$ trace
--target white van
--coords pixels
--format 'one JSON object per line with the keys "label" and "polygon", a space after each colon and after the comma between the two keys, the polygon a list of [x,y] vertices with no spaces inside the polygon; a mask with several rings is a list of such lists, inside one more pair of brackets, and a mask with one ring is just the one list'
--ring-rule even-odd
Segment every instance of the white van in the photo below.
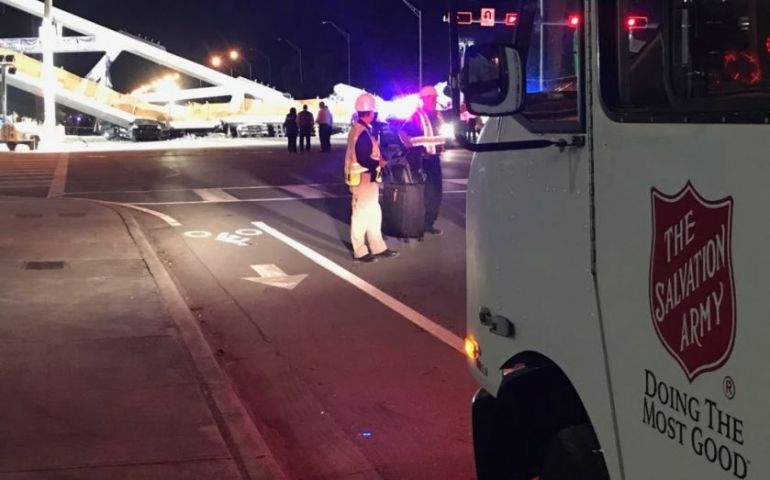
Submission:
{"label": "white van", "polygon": [[[467,222],[468,272],[468,323],[466,344],[470,370],[481,385],[472,408],[478,479],[565,480],[601,479],[650,480],[770,479],[770,247],[770,24],[770,0],[557,0],[483,1],[450,2],[455,107],[460,105],[460,91],[471,113],[490,116],[477,145],[458,138],[475,153],[468,187]],[[482,16],[482,8],[493,8],[494,26],[481,26]],[[461,68],[458,53],[462,44],[465,56]]]}

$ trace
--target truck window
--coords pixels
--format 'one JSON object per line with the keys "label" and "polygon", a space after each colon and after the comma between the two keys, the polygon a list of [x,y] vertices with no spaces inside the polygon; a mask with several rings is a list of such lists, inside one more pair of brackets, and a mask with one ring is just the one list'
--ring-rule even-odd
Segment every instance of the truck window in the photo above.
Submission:
{"label": "truck window", "polygon": [[632,120],[635,112],[645,121],[763,121],[770,112],[770,0],[621,0],[613,2],[601,2],[599,27],[602,91],[605,102],[614,111]]}
{"label": "truck window", "polygon": [[522,116],[529,124],[530,130],[542,132],[571,131],[580,127],[580,87],[581,55],[582,9],[581,2],[577,0],[527,0],[525,7],[532,18],[530,31],[522,29],[516,44],[526,52],[526,100]]}

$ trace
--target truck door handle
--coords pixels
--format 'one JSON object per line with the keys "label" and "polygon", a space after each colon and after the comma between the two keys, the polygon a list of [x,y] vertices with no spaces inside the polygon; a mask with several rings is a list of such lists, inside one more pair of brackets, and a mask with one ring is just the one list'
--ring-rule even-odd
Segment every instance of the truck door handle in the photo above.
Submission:
{"label": "truck door handle", "polygon": [[561,153],[568,147],[584,147],[586,143],[586,140],[584,136],[572,136],[569,142],[564,139],[556,140],[553,145],[559,149]]}
{"label": "truck door handle", "polygon": [[479,319],[481,324],[488,327],[490,332],[503,337],[512,338],[515,336],[515,326],[510,320],[502,316],[494,314],[486,307],[481,307],[479,314]]}

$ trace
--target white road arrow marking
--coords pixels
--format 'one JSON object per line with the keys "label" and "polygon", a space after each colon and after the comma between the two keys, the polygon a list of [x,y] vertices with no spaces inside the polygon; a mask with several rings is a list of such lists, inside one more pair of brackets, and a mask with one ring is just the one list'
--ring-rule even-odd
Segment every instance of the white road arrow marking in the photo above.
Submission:
{"label": "white road arrow marking", "polygon": [[292,290],[298,286],[309,274],[288,275],[280,268],[273,264],[265,265],[251,265],[251,267],[260,277],[244,277],[243,280],[288,290]]}
{"label": "white road arrow marking", "polygon": [[248,239],[237,235],[226,232],[222,232],[217,236],[216,240],[222,242],[236,245],[241,247],[245,247],[250,245]]}

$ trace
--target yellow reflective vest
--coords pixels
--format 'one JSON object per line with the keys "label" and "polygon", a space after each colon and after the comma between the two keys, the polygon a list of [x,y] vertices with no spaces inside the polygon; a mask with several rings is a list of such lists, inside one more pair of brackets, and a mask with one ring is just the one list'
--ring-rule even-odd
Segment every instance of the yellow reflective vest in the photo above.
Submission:
{"label": "yellow reflective vest", "polygon": [[[424,135],[410,138],[412,146],[418,147],[420,146],[425,147],[426,151],[429,155],[434,155],[438,153],[438,148],[446,143],[446,139],[436,132],[428,115],[421,107],[416,111],[423,134]],[[438,113],[440,122],[442,120],[440,113]]]}
{"label": "yellow reflective vest", "polygon": [[[359,122],[355,122],[352,127],[348,137],[347,147],[345,157],[345,183],[349,186],[357,186],[361,184],[363,174],[370,174],[369,170],[358,163],[356,156],[356,144],[359,138],[362,134],[366,134],[370,136],[372,143],[372,150],[371,159],[379,161],[381,158],[381,152],[377,141],[371,133],[370,130]],[[381,168],[378,166],[376,170],[376,180],[377,184],[382,182]]]}

